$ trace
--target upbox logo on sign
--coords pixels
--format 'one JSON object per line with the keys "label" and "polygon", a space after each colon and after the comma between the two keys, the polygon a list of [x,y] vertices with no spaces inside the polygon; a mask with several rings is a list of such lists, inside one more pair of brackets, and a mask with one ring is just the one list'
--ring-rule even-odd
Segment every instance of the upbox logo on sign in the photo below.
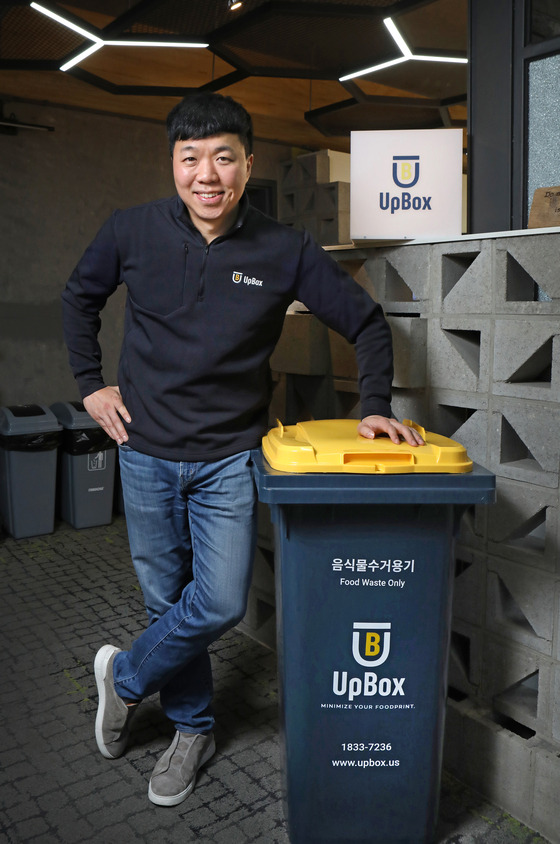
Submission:
{"label": "upbox logo on sign", "polygon": [[[400,193],[392,194],[388,191],[380,193],[379,202],[381,210],[388,211],[392,214],[399,210],[432,211],[431,202],[433,197],[417,194],[413,195],[408,191],[404,190]],[[393,181],[399,188],[412,187],[417,184],[420,174],[420,156],[393,156]]]}
{"label": "upbox logo on sign", "polygon": [[[350,677],[348,671],[334,671],[332,689],[334,694],[345,698],[350,702],[357,698],[378,696],[384,697],[405,695],[404,688],[405,678],[380,677],[377,672],[367,670]],[[354,622],[352,633],[352,656],[358,665],[367,668],[378,668],[386,662],[389,656],[391,647],[391,624],[387,622]]]}
{"label": "upbox logo on sign", "polygon": [[419,164],[420,156],[416,155],[410,156],[403,156],[395,155],[393,158],[393,180],[398,187],[413,187],[418,181],[420,173],[420,166]]}
{"label": "upbox logo on sign", "polygon": [[440,130],[351,132],[351,203],[350,226],[352,240],[400,240],[446,236],[457,237],[461,235],[462,202],[462,130]]}

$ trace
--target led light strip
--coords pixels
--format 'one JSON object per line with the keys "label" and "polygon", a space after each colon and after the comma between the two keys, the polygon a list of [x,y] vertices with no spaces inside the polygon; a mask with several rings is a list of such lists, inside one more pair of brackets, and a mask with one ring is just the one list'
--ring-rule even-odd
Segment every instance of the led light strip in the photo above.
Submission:
{"label": "led light strip", "polygon": [[338,81],[343,82],[357,77],[362,76],[411,60],[456,63],[464,64],[468,63],[468,59],[440,56],[432,56],[414,55],[408,46],[391,18],[387,18],[383,21],[403,55],[398,58],[372,66],[362,70],[340,77]]}
{"label": "led light strip", "polygon": [[169,42],[118,40],[104,40],[47,8],[35,2],[31,2],[30,6],[36,10],[93,42],[91,45],[60,67],[60,71],[66,71],[104,46],[160,47],[191,48],[205,48],[210,46],[206,43],[184,42]]}
{"label": "led light strip", "polygon": [[58,14],[35,2],[31,2],[30,6],[36,10],[49,17],[66,27],[78,33],[92,41],[98,43],[103,43],[102,39],[90,33],[84,29],[70,21],[67,20]]}
{"label": "led light strip", "polygon": [[383,22],[406,59],[410,59],[414,56],[391,18],[386,18]]}
{"label": "led light strip", "polygon": [[101,41],[95,43],[61,66],[60,69],[61,71],[65,71],[69,69],[80,62],[84,59],[98,50],[105,44]]}

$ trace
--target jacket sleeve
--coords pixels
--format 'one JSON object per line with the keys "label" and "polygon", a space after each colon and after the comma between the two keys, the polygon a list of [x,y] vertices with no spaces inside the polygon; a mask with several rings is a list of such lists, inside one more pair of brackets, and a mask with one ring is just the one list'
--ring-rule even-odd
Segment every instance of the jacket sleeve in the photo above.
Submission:
{"label": "jacket sleeve", "polygon": [[77,381],[82,399],[105,386],[102,376],[101,353],[98,337],[101,324],[100,314],[108,298],[117,288],[120,278],[120,261],[113,226],[114,214],[101,229],[76,266],[62,294],[63,327],[65,341],[68,349],[70,366]]}
{"label": "jacket sleeve", "polygon": [[381,306],[372,299],[363,288],[348,275],[306,232],[304,237],[298,272],[297,297],[313,314],[354,344],[358,363],[362,418],[371,415],[391,416],[391,387],[393,375],[393,358],[391,330],[386,320]]}

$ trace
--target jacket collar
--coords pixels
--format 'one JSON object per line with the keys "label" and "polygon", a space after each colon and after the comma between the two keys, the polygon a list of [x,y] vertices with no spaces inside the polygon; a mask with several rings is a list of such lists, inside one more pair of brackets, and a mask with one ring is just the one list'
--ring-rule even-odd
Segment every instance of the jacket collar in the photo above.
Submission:
{"label": "jacket collar", "polygon": [[[196,236],[202,238],[201,234],[192,222],[187,208],[177,193],[175,200],[174,216]],[[246,192],[244,192],[239,203],[239,211],[236,222],[233,225],[224,235],[219,236],[216,240],[220,240],[230,236],[244,225],[249,210],[250,204]]]}

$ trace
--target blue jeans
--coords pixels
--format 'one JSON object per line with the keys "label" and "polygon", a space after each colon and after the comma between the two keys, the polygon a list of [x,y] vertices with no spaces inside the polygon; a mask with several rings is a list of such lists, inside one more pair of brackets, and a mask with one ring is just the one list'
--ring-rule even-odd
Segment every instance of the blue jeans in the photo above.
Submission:
{"label": "blue jeans", "polygon": [[115,690],[124,699],[138,700],[159,691],[162,708],[178,730],[189,733],[209,733],[214,723],[211,705],[213,686],[208,646],[242,619],[245,614],[256,540],[256,498],[249,451],[214,462],[182,463],[151,457],[122,445],[119,450],[121,475],[129,540],[133,562],[146,604],[150,625],[134,642],[130,650],[118,653],[114,661]]}

